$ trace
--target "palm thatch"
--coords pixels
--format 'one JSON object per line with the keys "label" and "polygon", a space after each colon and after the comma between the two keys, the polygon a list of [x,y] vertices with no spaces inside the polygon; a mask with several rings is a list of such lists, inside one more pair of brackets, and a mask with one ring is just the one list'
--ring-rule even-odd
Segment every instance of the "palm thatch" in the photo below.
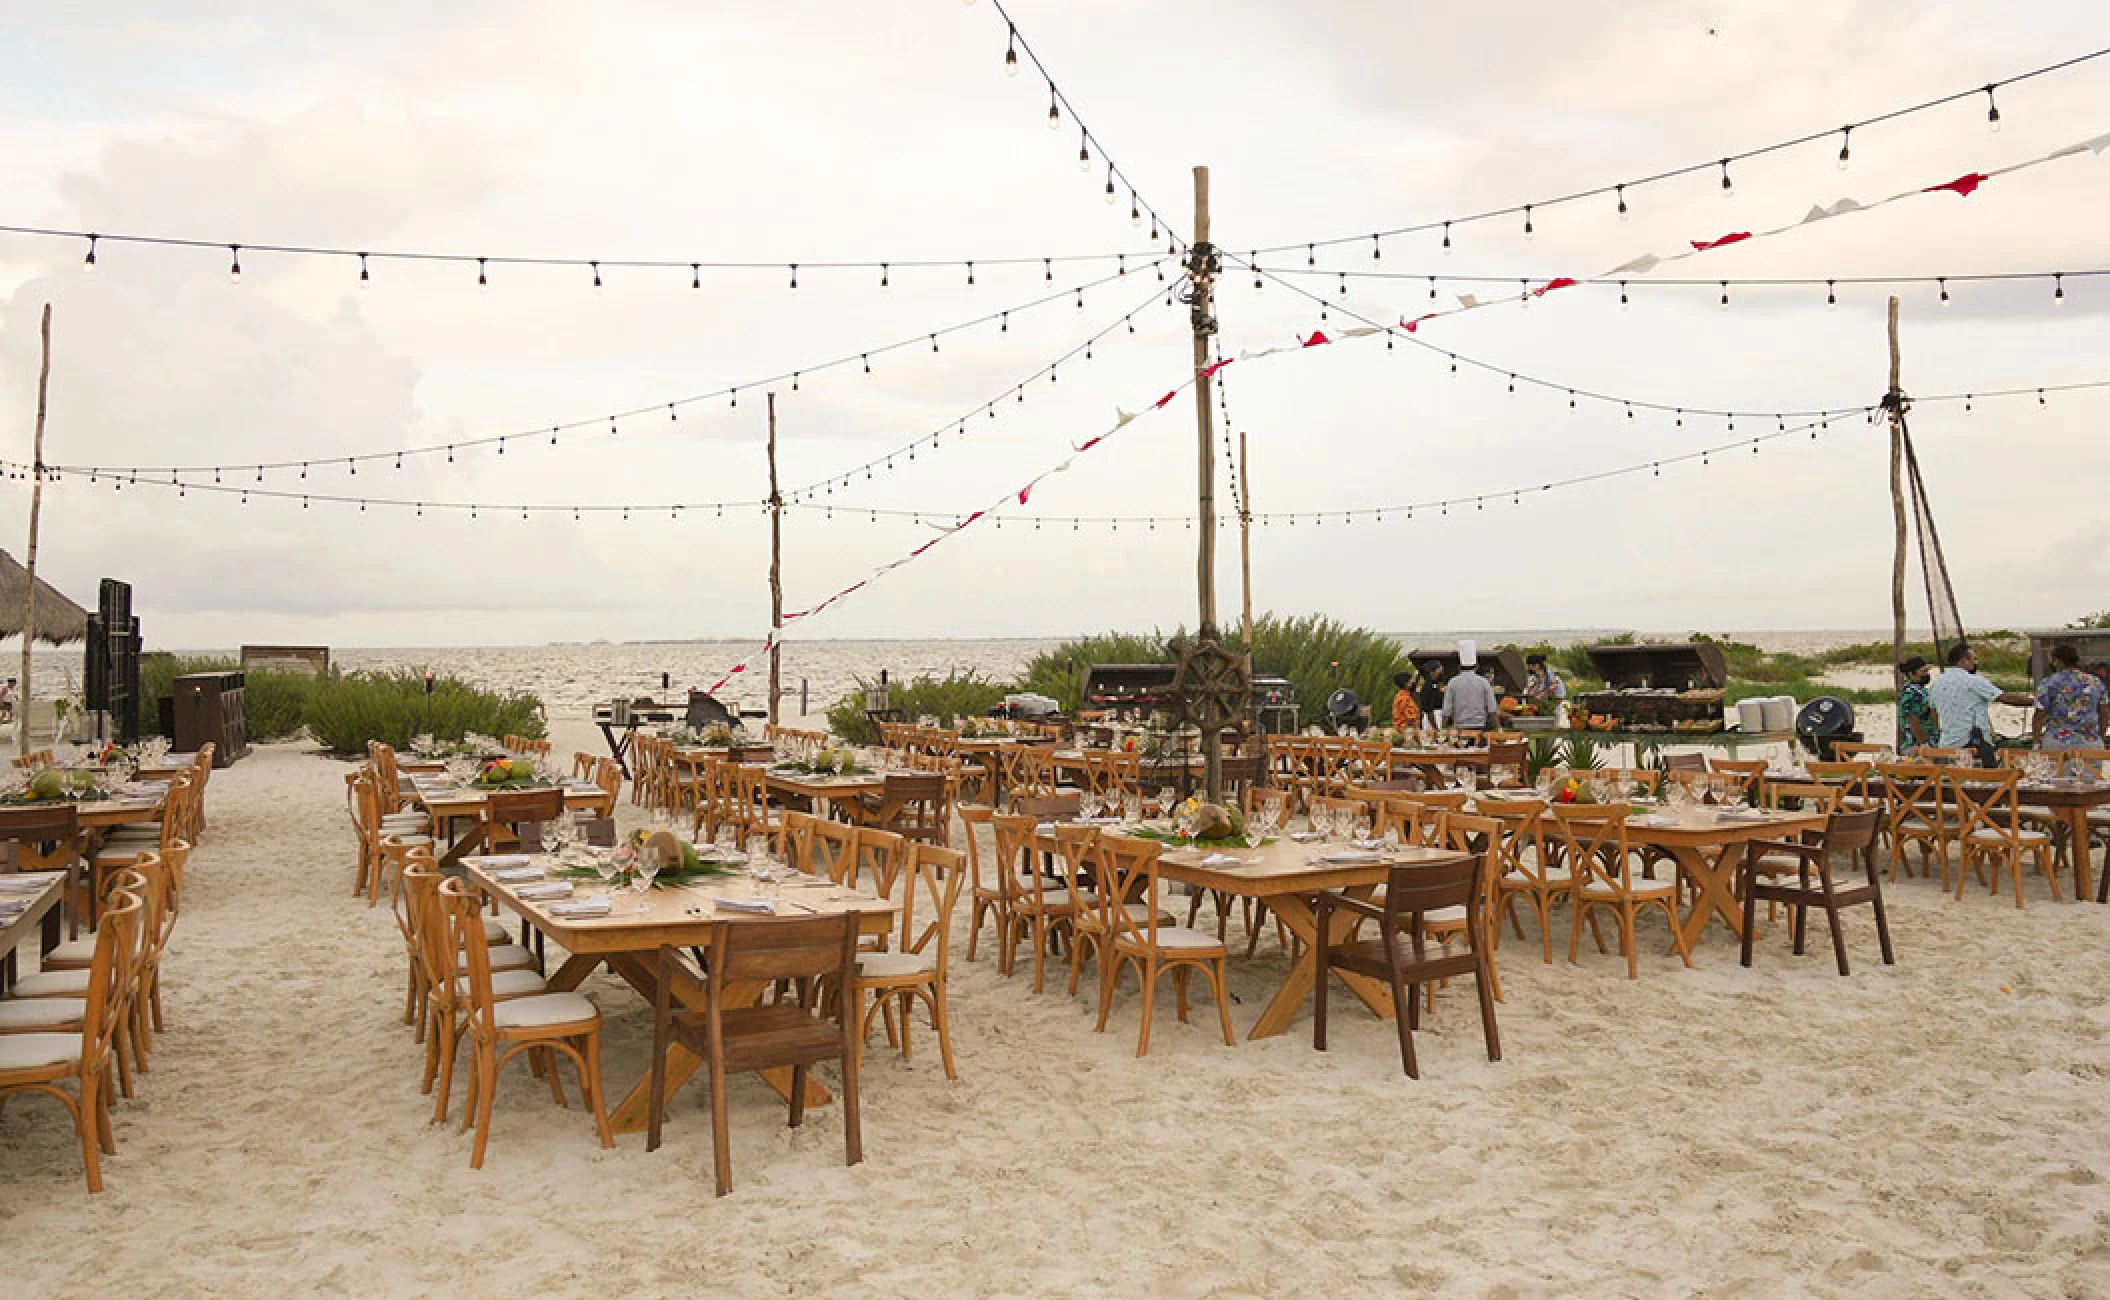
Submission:
{"label": "palm thatch", "polygon": [[[35,619],[37,640],[56,645],[86,640],[89,612],[39,578],[36,582]],[[8,552],[0,549],[0,638],[13,637],[22,633],[23,609],[29,576],[27,569]]]}

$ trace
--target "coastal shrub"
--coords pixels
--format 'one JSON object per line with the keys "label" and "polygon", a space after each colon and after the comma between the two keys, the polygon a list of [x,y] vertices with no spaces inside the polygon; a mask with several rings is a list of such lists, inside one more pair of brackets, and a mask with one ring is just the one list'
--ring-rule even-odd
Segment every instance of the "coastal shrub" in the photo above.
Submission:
{"label": "coastal shrub", "polygon": [[[318,680],[306,674],[252,671],[247,674],[245,690],[247,733],[252,740],[267,741],[288,738],[301,731]],[[225,656],[182,656],[158,653],[140,657],[140,698],[134,702],[141,735],[160,734],[159,700],[172,695],[175,678],[190,674],[240,671],[239,661]]]}
{"label": "coastal shrub", "polygon": [[[941,726],[952,727],[963,717],[987,715],[1013,687],[981,678],[974,670],[950,670],[945,677],[918,676],[907,682],[891,685],[889,703],[911,722],[922,716],[936,716]],[[852,744],[876,744],[877,731],[864,714],[865,691],[874,684],[859,678],[857,688],[826,712],[831,732]]]}
{"label": "coastal shrub", "polygon": [[1082,707],[1086,673],[1094,664],[1141,664],[1169,662],[1164,636],[1154,632],[1150,634],[1109,633],[1068,640],[1029,659],[1019,679],[1018,689],[1054,698],[1065,714],[1074,715]]}
{"label": "coastal shrub", "polygon": [[470,731],[493,736],[512,734],[538,737],[544,733],[539,700],[528,694],[507,695],[481,690],[452,677],[436,678],[428,695],[423,677],[411,672],[371,673],[361,672],[317,681],[307,707],[306,724],[313,737],[330,751],[347,754],[363,753],[368,741],[377,739],[398,748],[406,748],[413,736],[427,733],[442,739],[458,739]]}

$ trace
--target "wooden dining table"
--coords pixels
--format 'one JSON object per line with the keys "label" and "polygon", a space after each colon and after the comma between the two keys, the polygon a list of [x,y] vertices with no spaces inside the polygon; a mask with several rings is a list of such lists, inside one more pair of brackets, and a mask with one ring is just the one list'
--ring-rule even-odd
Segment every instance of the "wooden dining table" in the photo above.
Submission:
{"label": "wooden dining table", "polygon": [[0,903],[22,902],[24,907],[0,915],[0,993],[12,988],[17,976],[17,951],[33,932],[39,934],[39,953],[49,953],[61,940],[62,901],[68,877],[67,871],[44,871],[0,876],[0,882],[25,882],[38,878],[42,882],[33,889],[0,888]]}
{"label": "wooden dining table", "polygon": [[[482,812],[493,791],[451,785],[441,780],[414,778],[408,788],[408,797],[427,810],[435,831],[444,836],[457,821],[473,819],[472,824],[450,843],[438,859],[438,866],[452,866],[483,845]],[[573,811],[598,809],[607,793],[592,783],[569,780],[563,783],[566,810]]]}
{"label": "wooden dining table", "polygon": [[[775,916],[718,908],[719,899],[754,899],[758,886],[743,873],[691,885],[653,887],[641,898],[628,890],[612,893],[612,910],[605,916],[565,916],[552,910],[553,900],[523,899],[517,890],[540,881],[499,880],[497,862],[518,862],[519,855],[494,859],[465,857],[461,864],[467,880],[519,916],[568,954],[546,981],[550,992],[574,992],[589,975],[604,965],[650,1003],[657,1004],[660,946],[697,947],[708,943],[715,924],[768,922]],[[860,934],[883,936],[893,929],[900,904],[816,877],[800,877],[773,887],[778,916],[798,917],[858,912]],[[649,1071],[621,1099],[609,1114],[614,1132],[638,1132],[649,1124]],[[667,1092],[677,1090],[702,1063],[702,1058],[678,1042],[669,1046],[666,1062]],[[744,1006],[758,1002],[768,987],[760,982],[726,988],[725,1005]],[[792,1071],[788,1068],[758,1072],[781,1095],[789,1099]],[[704,1010],[703,995],[691,986],[677,982],[673,994],[689,1010]],[[832,1095],[808,1073],[806,1105],[826,1104]],[[574,898],[592,897],[599,882],[579,882]],[[527,864],[551,868],[556,861],[548,855],[531,855]]]}
{"label": "wooden dining table", "polygon": [[881,795],[885,790],[884,773],[870,772],[851,775],[821,775],[767,767],[764,772],[765,788],[774,801],[798,810],[809,810],[821,804],[857,799],[867,795]]}
{"label": "wooden dining table", "polygon": [[[1318,937],[1315,898],[1321,892],[1339,890],[1354,898],[1369,898],[1388,878],[1393,865],[1422,866],[1456,863],[1470,856],[1455,850],[1411,846],[1393,852],[1352,850],[1346,843],[1301,843],[1286,837],[1253,849],[1167,848],[1158,859],[1159,876],[1201,890],[1261,901],[1301,942],[1290,968],[1247,1035],[1252,1040],[1283,1034],[1310,997],[1316,981]],[[1377,1016],[1388,1019],[1395,1015],[1390,990],[1383,982],[1344,971],[1335,974]],[[1338,944],[1353,930],[1356,917],[1341,911],[1329,924],[1328,942]],[[1059,852],[1053,824],[1042,824],[1035,836],[1036,851]],[[1356,860],[1327,862],[1325,857],[1352,854]],[[1111,825],[1106,832],[1117,835],[1122,828]]]}
{"label": "wooden dining table", "polygon": [[[1627,819],[1629,845],[1660,849],[1674,860],[1679,870],[1694,886],[1694,895],[1680,926],[1689,951],[1694,949],[1710,918],[1719,916],[1739,939],[1743,933],[1742,910],[1735,892],[1746,846],[1755,840],[1795,839],[1804,830],[1823,830],[1827,819],[1823,814],[1754,809],[1727,812],[1710,808],[1678,818],[1663,810],[1647,810]],[[1556,825],[1549,811],[1544,821],[1549,831]]]}

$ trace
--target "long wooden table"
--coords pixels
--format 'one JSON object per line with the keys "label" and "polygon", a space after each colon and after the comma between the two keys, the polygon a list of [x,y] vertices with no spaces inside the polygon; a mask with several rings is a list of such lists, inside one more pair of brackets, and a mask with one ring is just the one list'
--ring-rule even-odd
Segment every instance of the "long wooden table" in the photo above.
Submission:
{"label": "long wooden table", "polygon": [[[1394,853],[1372,853],[1367,861],[1325,864],[1314,860],[1322,856],[1350,851],[1346,844],[1299,843],[1284,837],[1261,848],[1241,850],[1168,848],[1158,859],[1160,877],[1198,889],[1261,901],[1302,942],[1291,968],[1249,1032],[1250,1040],[1282,1034],[1311,994],[1316,981],[1318,932],[1314,897],[1320,892],[1340,890],[1352,897],[1369,898],[1386,881],[1393,865],[1424,866],[1464,861],[1466,854],[1444,849],[1409,847]],[[1347,987],[1380,1018],[1394,1015],[1390,990],[1383,982],[1347,972],[1336,972]],[[1338,944],[1354,929],[1355,917],[1338,913],[1329,926],[1328,941]],[[1059,851],[1051,824],[1037,832],[1035,848],[1042,852]],[[1228,863],[1207,861],[1218,856],[1235,859]],[[1120,834],[1120,827],[1107,827],[1108,834]]]}
{"label": "long wooden table", "polygon": [[[450,843],[438,860],[438,866],[450,867],[482,845],[482,811],[492,792],[412,780],[407,791],[408,797],[427,810],[436,832],[443,834],[457,821],[474,817],[477,822]],[[605,791],[590,783],[566,781],[563,786],[567,811],[595,809],[607,797]]]}
{"label": "long wooden table", "polygon": [[[1734,893],[1746,847],[1753,839],[1790,840],[1805,830],[1823,828],[1827,819],[1821,814],[1795,813],[1756,809],[1727,817],[1711,809],[1689,820],[1675,820],[1666,812],[1650,812],[1629,818],[1626,822],[1629,845],[1657,848],[1672,856],[1681,873],[1695,885],[1695,895],[1680,927],[1689,951],[1695,947],[1711,916],[1719,916],[1740,939],[1743,932],[1741,905]],[[1550,827],[1554,822],[1549,812],[1545,820]]]}
{"label": "long wooden table", "polygon": [[[33,892],[18,893],[11,890],[0,893],[0,901],[25,900],[24,909],[0,923],[0,992],[11,988],[17,976],[17,950],[33,930],[39,933],[40,953],[48,953],[60,943],[62,910],[59,905],[64,894],[68,873],[64,871],[23,873],[46,877],[42,886]],[[10,881],[20,877],[6,876]]]}
{"label": "long wooden table", "polygon": [[[547,980],[550,991],[572,991],[603,964],[652,1004],[658,993],[658,950],[662,944],[683,947],[704,945],[714,924],[768,921],[775,917],[715,909],[716,898],[754,898],[756,886],[742,874],[695,886],[653,888],[645,895],[646,911],[638,911],[639,896],[626,890],[612,894],[613,910],[604,917],[568,917],[551,912],[550,901],[521,899],[516,891],[523,882],[499,881],[492,866],[472,857],[461,862],[466,878],[547,936],[570,956]],[[861,933],[882,936],[891,930],[900,905],[843,886],[810,887],[789,880],[777,888],[778,914],[790,917],[858,912]],[[643,1131],[649,1120],[649,1070],[610,1111],[611,1126],[618,1132]],[[666,1085],[670,1095],[692,1075],[702,1058],[678,1043],[669,1046]],[[753,1005],[767,989],[762,983],[727,988],[726,1001],[731,1005]],[[791,1070],[762,1070],[761,1075],[784,1097],[790,1096]],[[806,1104],[825,1104],[832,1095],[808,1074]],[[702,1002],[691,989],[677,984],[675,994],[689,1010],[702,1010]],[[574,898],[593,897],[595,882],[583,882]],[[547,867],[555,862],[548,855],[535,855],[529,862]]]}

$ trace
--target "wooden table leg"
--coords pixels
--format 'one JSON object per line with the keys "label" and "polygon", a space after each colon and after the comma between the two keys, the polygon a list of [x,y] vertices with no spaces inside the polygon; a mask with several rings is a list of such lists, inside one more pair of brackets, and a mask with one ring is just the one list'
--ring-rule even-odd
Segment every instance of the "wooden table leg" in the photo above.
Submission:
{"label": "wooden table leg", "polygon": [[1678,846],[1669,849],[1682,873],[1695,884],[1697,895],[1681,926],[1688,952],[1695,951],[1711,915],[1719,915],[1739,940],[1743,934],[1741,909],[1733,891],[1737,873],[1746,845],[1739,843],[1720,847],[1711,863],[1704,853],[1694,847]]}
{"label": "wooden table leg", "polygon": [[[611,1129],[618,1133],[642,1132],[649,1126],[649,1074],[630,1089],[610,1112]],[[606,957],[608,967],[651,1002],[657,1002],[656,960],[646,961],[641,954],[619,953]],[[669,1096],[682,1087],[702,1063],[701,1057],[677,1042],[670,1045],[666,1061],[666,1089]],[[769,985],[757,983],[730,985],[726,990],[727,1006],[749,1006],[759,1002]],[[790,1068],[775,1068],[756,1072],[771,1088],[788,1101],[793,1078]],[[807,1072],[805,1104],[813,1107],[831,1101],[833,1094]],[[574,958],[559,970],[561,979],[583,958]],[[701,1006],[681,998],[687,1009],[700,1010]]]}
{"label": "wooden table leg", "polygon": [[[1282,984],[1249,1033],[1249,1039],[1258,1039],[1284,1033],[1300,1009],[1308,1002],[1316,981],[1317,967],[1316,944],[1317,938],[1316,914],[1308,899],[1299,895],[1278,895],[1264,899],[1270,911],[1304,944]],[[1390,990],[1384,983],[1354,973],[1336,972],[1337,977],[1380,1019],[1392,1019],[1394,1014]],[[1339,942],[1353,928],[1355,917],[1337,913],[1330,926],[1332,942]],[[1367,897],[1371,889],[1350,892]]]}
{"label": "wooden table leg", "polygon": [[483,841],[483,828],[480,820],[453,843],[437,861],[436,868],[442,869],[459,864],[460,859],[481,845]]}
{"label": "wooden table leg", "polygon": [[2091,894],[2091,876],[2092,866],[2089,853],[2091,847],[2087,816],[2089,811],[2085,806],[2071,805],[2058,810],[2068,830],[2070,855],[2072,860],[2074,875],[2075,901],[2086,901]]}

